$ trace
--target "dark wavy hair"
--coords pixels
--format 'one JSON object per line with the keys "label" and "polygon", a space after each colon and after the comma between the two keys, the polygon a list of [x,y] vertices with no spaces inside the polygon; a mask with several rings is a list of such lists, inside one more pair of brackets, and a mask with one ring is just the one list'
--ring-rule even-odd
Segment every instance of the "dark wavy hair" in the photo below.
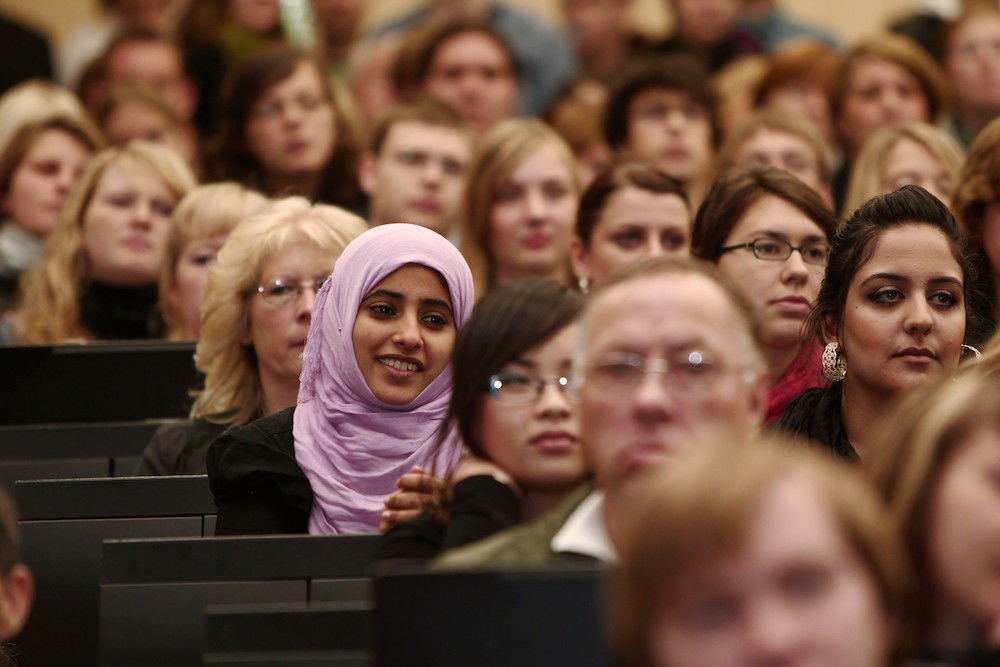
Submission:
{"label": "dark wavy hair", "polygon": [[502,285],[491,291],[478,302],[469,320],[459,333],[453,355],[453,390],[448,423],[453,419],[468,449],[481,458],[488,458],[479,439],[477,425],[488,378],[499,371],[507,363],[551,338],[575,319],[583,306],[583,297],[552,279],[525,278]]}

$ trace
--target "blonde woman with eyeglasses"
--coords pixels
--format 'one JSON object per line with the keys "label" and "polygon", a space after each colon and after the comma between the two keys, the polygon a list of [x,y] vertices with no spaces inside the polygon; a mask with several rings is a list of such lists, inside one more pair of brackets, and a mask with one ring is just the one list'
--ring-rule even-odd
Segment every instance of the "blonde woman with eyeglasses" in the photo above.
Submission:
{"label": "blonde woman with eyeglasses", "polygon": [[205,375],[205,387],[197,396],[188,420],[160,427],[148,446],[136,471],[137,475],[204,474],[206,449],[213,438],[229,428],[295,405],[306,337],[316,294],[333,269],[336,260],[349,242],[367,227],[362,219],[337,207],[310,204],[300,197],[274,202],[235,227],[220,252],[210,274],[202,308],[201,335],[195,354],[196,367]]}

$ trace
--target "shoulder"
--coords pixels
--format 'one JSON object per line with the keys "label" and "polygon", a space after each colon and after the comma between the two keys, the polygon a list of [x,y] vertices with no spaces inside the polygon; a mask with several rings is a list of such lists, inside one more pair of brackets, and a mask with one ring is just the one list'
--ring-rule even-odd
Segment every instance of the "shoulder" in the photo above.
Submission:
{"label": "shoulder", "polygon": [[143,460],[136,472],[138,474],[160,474],[164,475],[185,474],[205,474],[205,455],[210,442],[225,430],[226,425],[213,423],[202,419],[186,419],[161,426],[157,429],[143,453]]}
{"label": "shoulder", "polygon": [[772,428],[789,433],[804,433],[808,432],[813,422],[817,417],[820,410],[829,409],[835,403],[839,410],[840,389],[839,383],[826,387],[818,387],[808,389],[790,401],[784,411],[783,415],[772,423]]}
{"label": "shoulder", "polygon": [[541,567],[551,564],[560,557],[552,551],[549,543],[575,509],[592,491],[591,484],[586,484],[572,494],[560,505],[535,521],[509,528],[481,541],[445,552],[431,564],[431,570],[458,570],[499,567]]}
{"label": "shoulder", "polygon": [[217,481],[228,480],[232,481],[248,475],[266,473],[305,478],[295,459],[294,439],[292,434],[294,407],[253,421],[244,426],[231,428],[215,439],[209,447],[207,458],[208,471],[214,485]]}

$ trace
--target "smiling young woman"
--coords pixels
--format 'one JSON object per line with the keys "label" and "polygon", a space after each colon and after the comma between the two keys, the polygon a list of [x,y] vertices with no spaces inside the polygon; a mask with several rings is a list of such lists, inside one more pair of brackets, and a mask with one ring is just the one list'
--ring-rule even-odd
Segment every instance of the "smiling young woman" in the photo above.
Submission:
{"label": "smiling young woman", "polygon": [[317,295],[304,351],[297,405],[221,435],[209,448],[207,467],[219,514],[217,534],[239,534],[305,532],[316,534],[371,533],[378,529],[384,498],[397,489],[396,481],[415,467],[444,476],[456,465],[461,450],[456,432],[444,426],[451,393],[450,358],[456,333],[471,314],[473,299],[472,277],[462,255],[444,237],[426,228],[405,224],[387,224],[371,229],[352,241],[338,261],[336,270]]}

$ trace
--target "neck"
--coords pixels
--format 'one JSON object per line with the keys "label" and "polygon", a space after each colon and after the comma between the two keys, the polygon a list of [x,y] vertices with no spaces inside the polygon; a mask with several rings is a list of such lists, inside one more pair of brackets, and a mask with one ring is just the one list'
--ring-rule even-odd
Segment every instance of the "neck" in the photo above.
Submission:
{"label": "neck", "polygon": [[267,191],[273,197],[302,196],[313,202],[319,194],[321,179],[321,172],[309,174],[270,174],[265,178]]}
{"label": "neck", "polygon": [[765,347],[764,352],[765,360],[770,373],[770,386],[774,387],[781,379],[801,352],[803,348],[802,343],[799,342],[790,347],[782,346],[771,346]]}
{"label": "neck", "polygon": [[976,134],[1000,114],[1000,109],[995,108],[977,107],[961,107],[956,105],[955,113],[960,121],[973,135]]}
{"label": "neck", "polygon": [[848,440],[863,462],[867,458],[867,454],[871,449],[872,432],[889,411],[894,396],[887,396],[883,393],[876,394],[845,379],[843,386],[841,416]]}
{"label": "neck", "polygon": [[523,493],[519,502],[520,510],[520,519],[522,523],[534,520],[557,506],[575,486],[565,489],[522,489]]}
{"label": "neck", "polygon": [[493,281],[493,286],[497,286],[520,278],[531,276],[531,277],[546,278],[554,280],[568,287],[572,287],[569,268],[558,263],[552,270],[548,271],[530,272],[512,267],[505,267],[497,266],[494,268]]}
{"label": "neck", "polygon": [[261,371],[261,382],[265,414],[271,414],[292,406],[296,405],[299,384],[297,378],[290,380],[282,378],[268,378],[266,373]]}

